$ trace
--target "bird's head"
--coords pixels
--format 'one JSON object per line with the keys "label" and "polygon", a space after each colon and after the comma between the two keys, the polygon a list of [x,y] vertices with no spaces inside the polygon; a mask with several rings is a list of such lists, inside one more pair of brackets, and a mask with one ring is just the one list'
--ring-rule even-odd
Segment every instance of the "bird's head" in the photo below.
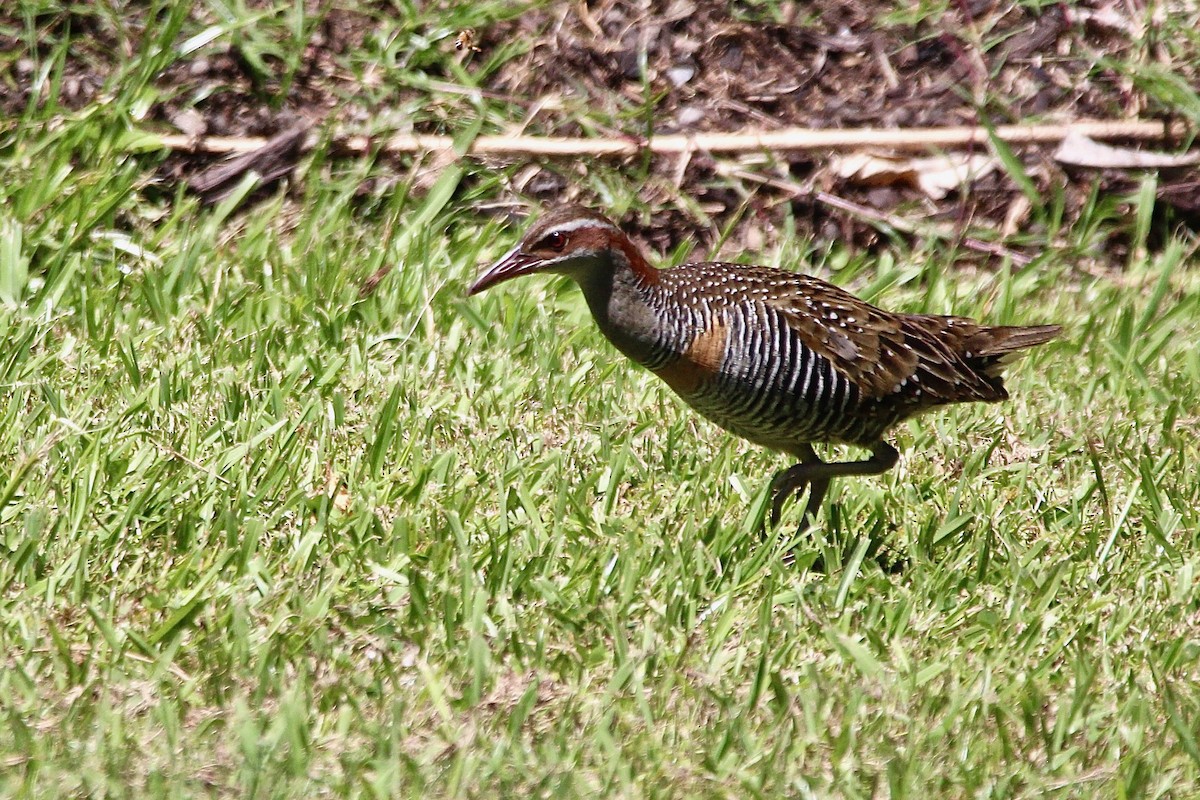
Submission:
{"label": "bird's head", "polygon": [[545,214],[526,233],[518,244],[480,274],[468,290],[468,295],[473,295],[504,281],[523,275],[542,272],[568,274],[582,283],[592,273],[611,267],[616,258],[639,267],[648,268],[637,249],[615,224],[600,213],[578,206],[567,206]]}

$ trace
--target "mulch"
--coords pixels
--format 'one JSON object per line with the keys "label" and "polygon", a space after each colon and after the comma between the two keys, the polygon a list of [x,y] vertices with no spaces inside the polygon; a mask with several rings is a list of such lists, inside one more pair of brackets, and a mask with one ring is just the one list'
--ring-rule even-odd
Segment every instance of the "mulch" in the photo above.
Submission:
{"label": "mulch", "polygon": [[[727,5],[691,0],[603,0],[552,4],[471,32],[434,39],[440,57],[428,59],[427,79],[454,86],[456,77],[441,72],[448,55],[482,78],[483,90],[512,104],[526,134],[642,137],[654,133],[807,127],[909,127],[1091,118],[1127,119],[1165,116],[1170,112],[1109,66],[1142,46],[1115,21],[1086,4],[1053,4],[1034,9],[992,0],[956,0],[941,17],[909,22],[895,4],[874,0],[814,0],[779,4],[773,12],[730,14]],[[398,108],[420,108],[402,123],[419,133],[457,133],[476,113],[466,93],[371,86],[344,63],[373,33],[390,24],[386,5],[328,9],[295,73],[282,79],[234,48],[203,48],[167,68],[157,80],[162,95],[150,110],[148,126],[195,135],[274,137],[269,164],[254,156],[230,165],[198,154],[175,153],[158,165],[164,178],[185,181],[209,201],[222,198],[247,166],[279,179],[295,164],[297,130],[324,123],[367,130]],[[737,222],[731,244],[763,244],[752,229],[776,219],[784,202],[812,233],[873,247],[884,243],[876,228],[819,203],[732,181],[716,159],[695,153],[681,172],[674,159],[630,160],[625,168],[645,185],[641,198],[652,211],[626,220],[652,246],[665,252],[687,237],[710,243],[730,222]],[[69,33],[72,45],[58,100],[67,109],[83,107],[116,90],[112,78],[140,46],[144,9],[127,7],[120,25],[68,8],[36,20],[38,45],[30,52],[21,19],[0,19],[0,53],[9,53],[10,70],[0,72],[0,112],[14,120],[27,107],[39,59]],[[815,186],[879,211],[992,230],[1004,227],[1018,189],[1000,172],[935,202],[904,186],[849,186],[824,172],[821,157],[790,156],[767,167],[786,180]],[[1095,190],[1117,195],[1133,190],[1138,175],[1063,169],[1038,147],[1021,151],[1031,177],[1047,191],[1063,190],[1069,220]],[[547,160],[531,164],[494,163],[510,173],[509,188],[522,201],[590,200],[579,176],[589,165]],[[1165,175],[1159,194],[1161,225],[1198,223],[1195,174]],[[488,73],[488,56],[515,43],[528,43],[523,52]],[[1107,255],[1118,265],[1126,257],[1118,236]],[[1196,74],[1179,75],[1197,85]]]}

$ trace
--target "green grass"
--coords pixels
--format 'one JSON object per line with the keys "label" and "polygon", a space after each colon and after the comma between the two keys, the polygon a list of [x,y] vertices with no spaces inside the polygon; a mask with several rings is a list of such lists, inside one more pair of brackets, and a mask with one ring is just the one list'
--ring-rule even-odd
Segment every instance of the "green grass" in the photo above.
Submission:
{"label": "green grass", "polygon": [[[1098,201],[1021,272],[953,270],[944,244],[892,248],[877,258],[813,245],[799,226],[756,260],[814,271],[896,310],[966,313],[1002,323],[1061,321],[1066,334],[1011,370],[1012,402],[933,413],[897,431],[903,462],[884,477],[835,483],[822,527],[801,542],[796,566],[782,563],[800,509],[777,531],[759,532],[767,480],[784,463],[699,421],[650,376],[622,362],[597,332],[576,289],[559,280],[528,279],[468,300],[462,294],[477,265],[509,247],[516,233],[470,211],[498,193],[502,174],[468,163],[425,192],[406,183],[382,195],[360,196],[364,179],[404,173],[394,165],[306,159],[299,187],[246,208],[206,207],[154,179],[154,164],[123,152],[131,108],[150,91],[148,63],[135,56],[118,100],[73,113],[44,102],[5,129],[0,149],[0,794],[7,796],[173,796],[1186,797],[1200,781],[1197,598],[1200,464],[1200,279],[1192,231],[1171,231],[1151,250],[1138,197]],[[1138,254],[1124,272],[1091,276],[1072,262],[1115,231],[1128,231]],[[863,556],[867,535],[882,535],[908,568],[889,576]],[[370,298],[358,298],[359,284],[386,262],[397,267]],[[302,40],[314,27],[283,14],[271,20]],[[636,197],[618,173],[600,172],[619,198]],[[230,25],[278,47],[271,28]],[[432,30],[438,20],[413,16],[406,30]],[[822,555],[829,574],[804,569]],[[179,38],[204,29],[188,20]]]}

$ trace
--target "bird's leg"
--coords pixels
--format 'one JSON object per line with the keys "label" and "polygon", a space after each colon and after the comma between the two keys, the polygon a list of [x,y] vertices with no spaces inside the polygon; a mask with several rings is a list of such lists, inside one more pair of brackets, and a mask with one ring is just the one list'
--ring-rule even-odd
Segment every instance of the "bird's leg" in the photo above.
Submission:
{"label": "bird's leg", "polygon": [[820,460],[811,446],[805,444],[796,452],[801,462],[775,475],[770,488],[772,498],[771,523],[774,527],[778,522],[783,506],[789,498],[809,487],[809,497],[799,531],[803,531],[815,518],[833,477],[880,474],[890,469],[897,463],[899,455],[894,447],[881,440],[871,446],[872,456],[862,461],[825,463]]}

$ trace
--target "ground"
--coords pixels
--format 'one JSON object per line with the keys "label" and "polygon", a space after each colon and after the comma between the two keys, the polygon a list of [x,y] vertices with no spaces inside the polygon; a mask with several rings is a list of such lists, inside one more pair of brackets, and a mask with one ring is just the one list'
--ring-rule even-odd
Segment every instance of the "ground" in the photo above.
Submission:
{"label": "ground", "polygon": [[[879,127],[1140,118],[1181,124],[1184,136],[1138,148],[1182,151],[1200,117],[1200,9],[1193,3],[784,3],[342,3],[71,4],[23,0],[0,13],[0,656],[0,794],[22,796],[1188,797],[1200,780],[1197,574],[1200,287],[1195,167],[1140,171],[1062,166],[1049,148],[994,148],[998,169],[937,199],[905,181],[868,186],[836,170],[830,153],[610,161],[359,157],[338,149],[338,132],[527,133],[639,139],[653,133],[783,127]],[[1006,324],[1060,322],[1066,333],[1011,369],[1009,403],[932,413],[896,431],[902,464],[884,477],[836,482],[818,527],[796,539],[797,508],[779,529],[762,527],[769,476],[787,463],[699,421],[651,376],[624,363],[598,335],[576,290],[555,279],[530,279],[465,299],[475,269],[512,245],[523,209],[567,200],[605,207],[664,265],[702,254],[808,270],[893,310],[963,314]],[[273,136],[299,122],[320,133],[317,148],[290,156],[265,188],[235,177],[218,192],[196,191],[219,158],[148,146],[147,134]],[[867,554],[876,538],[904,569],[883,570]]]}

